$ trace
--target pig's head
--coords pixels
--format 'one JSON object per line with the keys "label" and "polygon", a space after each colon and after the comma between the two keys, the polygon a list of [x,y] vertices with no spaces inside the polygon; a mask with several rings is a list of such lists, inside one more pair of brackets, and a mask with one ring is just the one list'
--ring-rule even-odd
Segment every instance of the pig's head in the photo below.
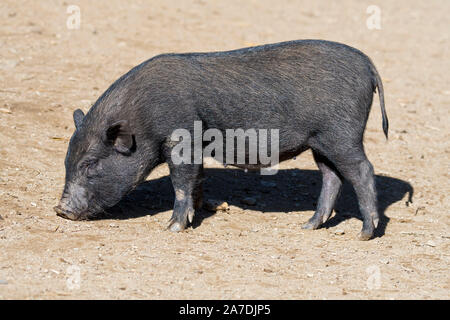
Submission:
{"label": "pig's head", "polygon": [[114,205],[140,182],[145,178],[145,170],[142,157],[137,154],[135,137],[128,122],[124,120],[106,121],[101,125],[91,119],[90,115],[85,116],[83,112],[78,109],[73,114],[76,129],[70,141],[65,161],[65,167],[66,173],[64,190],[59,205],[54,208],[58,216],[73,220],[80,220],[89,218],[109,207]]}

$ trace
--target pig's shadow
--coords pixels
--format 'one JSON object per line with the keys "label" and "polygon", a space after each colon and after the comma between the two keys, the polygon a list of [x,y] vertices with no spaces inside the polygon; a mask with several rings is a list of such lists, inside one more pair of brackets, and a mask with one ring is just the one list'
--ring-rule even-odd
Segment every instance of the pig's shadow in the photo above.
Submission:
{"label": "pig's shadow", "polygon": [[[265,212],[315,211],[321,187],[321,173],[317,170],[301,170],[297,169],[279,170],[277,174],[272,176],[263,176],[257,172],[247,172],[237,169],[205,169],[204,194],[204,200],[215,199],[228,202],[228,204],[242,208]],[[101,218],[127,219],[156,214],[173,208],[174,194],[170,178],[166,176],[161,178],[144,182],[114,207],[108,210]],[[404,198],[408,194],[407,202],[412,202],[413,188],[408,182],[385,176],[376,175],[376,180],[380,217],[379,225],[375,236],[383,236],[389,219],[384,214],[385,210],[392,204]],[[335,208],[336,214],[322,226],[326,228],[332,227],[347,219],[355,217],[361,220],[356,197],[352,187],[346,181]],[[192,227],[197,228],[203,220],[215,214],[203,209],[197,210]],[[256,205],[250,206],[242,203],[241,200],[248,197],[256,199]],[[311,213],[302,220],[307,221]]]}

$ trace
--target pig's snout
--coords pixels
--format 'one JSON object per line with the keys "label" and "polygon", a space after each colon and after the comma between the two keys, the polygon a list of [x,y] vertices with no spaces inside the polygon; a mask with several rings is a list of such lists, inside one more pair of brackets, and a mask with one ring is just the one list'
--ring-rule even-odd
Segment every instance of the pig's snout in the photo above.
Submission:
{"label": "pig's snout", "polygon": [[58,216],[71,220],[79,220],[79,216],[78,216],[74,213],[61,207],[61,205],[58,205],[53,208]]}
{"label": "pig's snout", "polygon": [[82,220],[87,218],[86,214],[88,210],[87,191],[83,188],[75,184],[70,183],[65,186],[63,194],[59,203],[54,209],[58,216],[68,219],[73,220]]}

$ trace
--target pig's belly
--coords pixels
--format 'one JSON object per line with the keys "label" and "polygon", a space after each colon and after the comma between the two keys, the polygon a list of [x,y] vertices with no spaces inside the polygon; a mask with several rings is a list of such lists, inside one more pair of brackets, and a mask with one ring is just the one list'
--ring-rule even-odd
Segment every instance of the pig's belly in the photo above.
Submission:
{"label": "pig's belly", "polygon": [[[285,137],[280,138],[277,149],[270,141],[266,144],[267,150],[262,150],[256,147],[256,158],[254,155],[251,161],[251,153],[248,144],[246,144],[244,149],[238,149],[245,155],[238,160],[238,152],[237,143],[234,144],[234,148],[233,156],[227,156],[227,149],[228,147],[224,138],[223,140],[223,153],[217,152],[204,154],[204,157],[209,157],[210,155],[217,161],[223,164],[245,169],[257,169],[270,167],[283,161],[291,159],[296,156],[309,149],[309,147],[303,139],[297,137],[289,139]],[[261,162],[260,152],[266,159],[265,162]],[[284,141],[290,141],[290,145],[285,144]],[[210,142],[206,142],[203,147],[206,147]],[[267,159],[270,159],[268,164]]]}

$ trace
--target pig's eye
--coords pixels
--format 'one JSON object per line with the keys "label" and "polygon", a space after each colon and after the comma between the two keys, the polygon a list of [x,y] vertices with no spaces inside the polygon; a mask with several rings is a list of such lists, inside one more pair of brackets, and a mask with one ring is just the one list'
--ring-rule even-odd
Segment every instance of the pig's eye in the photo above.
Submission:
{"label": "pig's eye", "polygon": [[96,169],[98,164],[98,160],[96,159],[88,159],[90,160],[85,160],[80,166],[80,170],[81,170],[88,175],[86,176],[92,176],[96,174]]}

